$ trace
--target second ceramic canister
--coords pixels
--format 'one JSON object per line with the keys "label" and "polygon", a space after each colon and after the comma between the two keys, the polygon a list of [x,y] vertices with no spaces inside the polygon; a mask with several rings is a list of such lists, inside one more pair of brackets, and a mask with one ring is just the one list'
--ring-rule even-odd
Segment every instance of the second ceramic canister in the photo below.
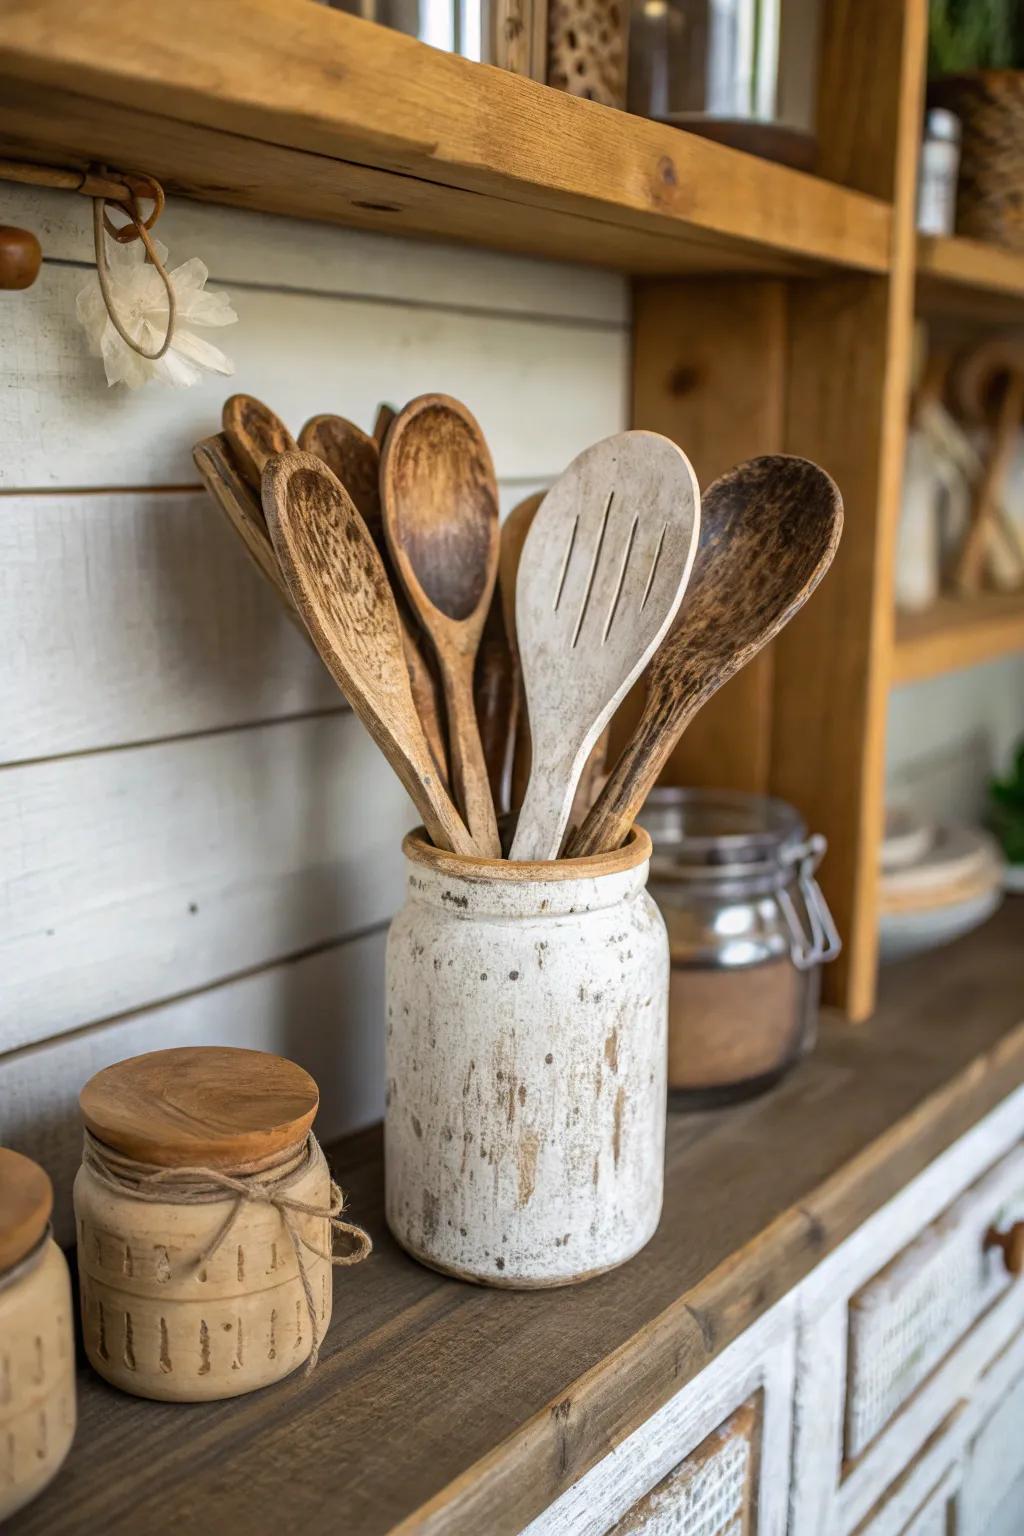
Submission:
{"label": "second ceramic canister", "polygon": [[[371,1249],[366,1235],[337,1216],[342,1200],[311,1129],[318,1105],[318,1086],[302,1068],[275,1055],[251,1050],[201,1047],[154,1052],[116,1064],[92,1077],[79,1096],[86,1129],[85,1152],[74,1190],[84,1345],[91,1364],[110,1383],[136,1395],[173,1401],[195,1401],[235,1396],[275,1382],[315,1357],[332,1317],[332,1263],[359,1262]],[[331,1260],[334,1230],[343,1230],[348,1252]]]}
{"label": "second ceramic canister", "polygon": [[625,1262],[652,1237],[661,1215],[666,1108],[666,1044],[669,955],[664,923],[645,889],[651,846],[647,833],[636,829],[622,850],[587,858],[532,864],[473,859],[440,852],[417,832],[404,840],[408,870],[406,903],[391,925],[387,955],[386,1203],[390,1229],[411,1255],[444,1272],[491,1285],[528,1288],[576,1282]]}
{"label": "second ceramic canister", "polygon": [[49,1232],[53,1188],[46,1173],[31,1160],[11,1150],[0,1148],[0,1525],[39,1493],[57,1473],[71,1446],[76,1424],[75,1365],[71,1288],[67,1262]]}

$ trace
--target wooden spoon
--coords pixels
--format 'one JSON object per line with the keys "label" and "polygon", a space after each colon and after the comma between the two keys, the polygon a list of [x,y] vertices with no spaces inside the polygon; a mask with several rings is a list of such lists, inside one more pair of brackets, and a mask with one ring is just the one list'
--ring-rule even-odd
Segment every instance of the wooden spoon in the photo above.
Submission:
{"label": "wooden spoon", "polygon": [[666,633],[682,599],[696,551],[700,522],[698,485],[688,458],[668,439],[655,433],[634,431],[612,436],[581,453],[547,493],[535,517],[522,553],[517,583],[516,626],[533,746],[530,778],[510,853],[511,860],[557,859],[577,786],[588,756],[617,706]]}
{"label": "wooden spoon", "polygon": [[384,533],[380,499],[380,456],[378,442],[348,420],[336,415],[320,415],[304,424],[299,437],[300,447],[323,460],[348,492],[365,523],[382,559],[396,599],[410,684],[415,705],[442,781],[447,784],[448,771],[443,722],[443,702],[439,680],[431,669],[417,639],[416,622],[394,573]]}
{"label": "wooden spoon", "polygon": [[383,402],[378,406],[373,429],[373,436],[382,451],[384,443],[389,429],[397,414],[396,410],[389,403]]}
{"label": "wooden spoon", "polygon": [[542,491],[533,493],[518,503],[508,515],[501,527],[497,581],[500,592],[505,629],[517,673],[517,702],[510,790],[510,808],[517,812],[524,798],[529,776],[531,752],[528,722],[519,664],[515,627],[515,590],[522,550],[534,517],[546,494]]}
{"label": "wooden spoon", "polygon": [[297,445],[288,430],[272,410],[254,397],[238,393],[227,399],[222,410],[222,426],[243,477],[259,498],[261,491],[261,479],[264,466],[270,457],[281,452],[295,450]]}
{"label": "wooden spoon", "polygon": [[217,434],[196,444],[193,449],[193,459],[208,490],[235,530],[253,562],[293,613],[294,608],[273,547],[258,498],[238,471],[226,434]]}
{"label": "wooden spoon", "polygon": [[294,451],[270,459],[263,476],[263,504],[273,544],[288,588],[330,672],[411,795],[436,846],[466,855],[479,852],[439,779],[414,705],[406,671],[400,623],[391,588],[380,557],[350,497],[330,470],[313,455]]}
{"label": "wooden spoon", "polygon": [[473,700],[474,664],[495,582],[499,542],[498,495],[490,455],[477,422],[463,405],[443,395],[424,395],[401,410],[388,431],[381,467],[382,511],[389,550],[412,607],[433,644],[441,672],[447,716],[451,779],[457,801],[482,856],[500,857],[500,841]]}
{"label": "wooden spoon", "polygon": [[654,657],[648,673],[646,698],[638,724],[580,831],[569,840],[568,855],[574,857],[620,847],[682,732],[707,699],[767,644],[803,605],[831,564],[840,538],[843,518],[841,497],[831,477],[811,462],[791,456],[768,456],[745,462],[714,482],[702,498],[700,546],[687,595],[676,624]]}
{"label": "wooden spoon", "polygon": [[489,607],[476,660],[474,678],[474,702],[493,803],[499,815],[506,806],[506,789],[510,768],[510,752],[514,745],[519,701],[518,668],[509,643],[504,620],[501,593],[496,585]]}

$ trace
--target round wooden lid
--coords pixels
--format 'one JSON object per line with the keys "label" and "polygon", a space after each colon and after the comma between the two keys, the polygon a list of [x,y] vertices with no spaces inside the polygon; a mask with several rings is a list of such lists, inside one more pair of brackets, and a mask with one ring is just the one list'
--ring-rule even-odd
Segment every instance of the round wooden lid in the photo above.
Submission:
{"label": "round wooden lid", "polygon": [[100,1141],[133,1159],[164,1167],[203,1166],[220,1168],[263,1163],[306,1137],[318,1108],[318,1089],[314,1080],[298,1065],[278,1056],[254,1050],[223,1047],[188,1047],[152,1052],[122,1061],[95,1074],[80,1092],[80,1104],[86,1127]]}
{"label": "round wooden lid", "polygon": [[51,1181],[43,1169],[30,1159],[12,1150],[0,1147],[0,1274],[16,1265],[39,1243],[45,1232],[51,1215],[53,1196]]}

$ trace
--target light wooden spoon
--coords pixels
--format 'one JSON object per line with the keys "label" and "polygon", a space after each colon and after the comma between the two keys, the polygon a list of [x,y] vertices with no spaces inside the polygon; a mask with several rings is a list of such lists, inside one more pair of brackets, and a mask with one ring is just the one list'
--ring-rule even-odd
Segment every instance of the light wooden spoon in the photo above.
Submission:
{"label": "light wooden spoon", "polygon": [[814,463],[796,457],[770,456],[747,461],[712,483],[702,499],[700,546],[686,599],[674,628],[654,657],[647,676],[646,698],[637,726],[579,832],[569,840],[568,855],[574,857],[620,847],[683,730],[705,702],[767,644],[803,605],[830,566],[842,531],[842,499],[832,479]]}
{"label": "light wooden spoon", "polygon": [[272,410],[254,397],[237,393],[226,400],[222,410],[222,426],[243,477],[259,498],[261,491],[261,479],[264,466],[270,457],[280,452],[296,450],[296,442],[288,430]]}
{"label": "light wooden spoon", "polygon": [[463,405],[443,395],[424,395],[401,410],[388,431],[381,466],[382,511],[389,550],[412,607],[433,644],[441,672],[447,716],[451,780],[457,802],[483,857],[500,857],[500,840],[473,699],[474,664],[495,582],[499,541],[498,494],[490,455],[477,422]]}
{"label": "light wooden spoon", "polygon": [[270,459],[263,475],[263,505],[273,543],[286,583],[328,669],[407,789],[435,845],[458,853],[475,854],[478,849],[439,780],[413,701],[406,669],[398,615],[388,578],[378,553],[350,497],[330,470],[316,456],[292,451]]}
{"label": "light wooden spoon", "polygon": [[683,597],[696,549],[700,522],[698,485],[688,458],[669,439],[650,432],[627,432],[608,438],[581,453],[548,492],[534,518],[521,557],[517,582],[516,625],[532,741],[530,778],[510,851],[511,860],[552,860],[558,857],[578,782],[587,759],[621,699],[646,664],[669,627]]}
{"label": "light wooden spoon", "polygon": [[239,472],[226,434],[221,433],[201,441],[193,447],[193,459],[211,495],[228,519],[254,563],[285,604],[292,616],[296,617],[290,594],[281,572],[258,497]]}
{"label": "light wooden spoon", "polygon": [[381,557],[393,589],[402,629],[403,645],[414,702],[441,779],[447,784],[448,770],[443,721],[443,702],[439,680],[425,657],[417,637],[417,624],[394,572],[384,533],[380,499],[380,455],[378,442],[348,420],[336,415],[320,415],[305,423],[299,435],[299,447],[323,460],[348,492],[365,523]]}

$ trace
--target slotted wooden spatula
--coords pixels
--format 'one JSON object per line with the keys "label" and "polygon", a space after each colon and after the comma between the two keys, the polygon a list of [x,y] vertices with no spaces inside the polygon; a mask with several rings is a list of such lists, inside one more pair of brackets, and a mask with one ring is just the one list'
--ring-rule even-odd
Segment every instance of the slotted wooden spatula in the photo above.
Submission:
{"label": "slotted wooden spatula", "polygon": [[263,473],[262,498],[268,526],[285,581],[325,664],[410,794],[436,846],[470,856],[478,851],[440,780],[415,708],[407,674],[400,623],[392,591],[379,554],[350,497],[330,470],[314,455],[290,451],[270,459]]}
{"label": "slotted wooden spatula", "polygon": [[581,453],[547,493],[527,535],[517,578],[516,629],[532,738],[532,768],[510,855],[513,860],[552,860],[558,856],[580,774],[599,735],[666,632],[681,602],[697,546],[700,496],[690,461],[675,444],[658,434],[636,431],[610,437]]}

